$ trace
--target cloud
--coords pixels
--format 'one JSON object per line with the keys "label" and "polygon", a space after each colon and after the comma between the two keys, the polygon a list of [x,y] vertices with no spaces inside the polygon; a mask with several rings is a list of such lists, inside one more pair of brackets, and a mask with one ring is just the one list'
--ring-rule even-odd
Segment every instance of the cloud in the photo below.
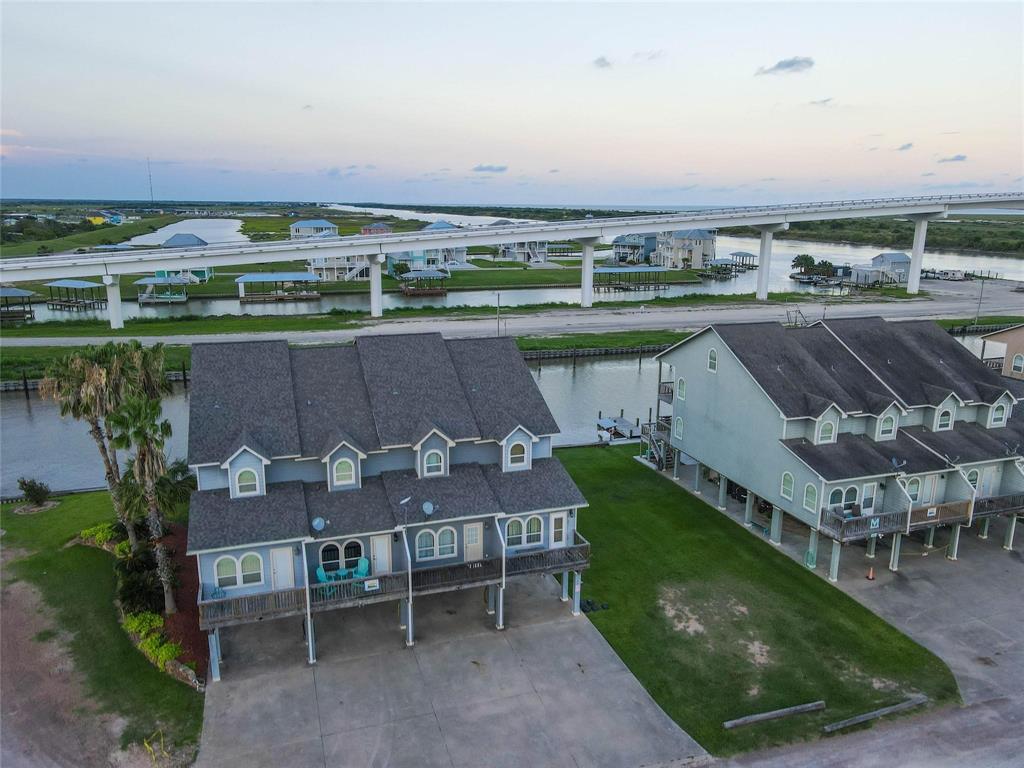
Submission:
{"label": "cloud", "polygon": [[560,173],[560,169],[556,168],[553,168],[548,171],[549,174],[555,174]]}
{"label": "cloud", "polygon": [[505,173],[508,169],[508,165],[479,164],[470,169],[474,172],[481,173]]}
{"label": "cloud", "polygon": [[344,170],[339,167],[335,166],[322,171],[323,174],[332,179],[341,179],[354,177],[359,175],[358,171],[349,170],[358,166],[349,166]]}
{"label": "cloud", "polygon": [[312,104],[306,104],[301,107],[302,112],[303,111],[312,111],[314,108]]}
{"label": "cloud", "polygon": [[991,183],[983,182],[963,181],[955,183],[942,183],[925,185],[925,189],[964,189],[987,188],[993,187]]}
{"label": "cloud", "polygon": [[775,182],[780,180],[776,177],[764,177],[759,179],[760,182]]}
{"label": "cloud", "polygon": [[833,97],[828,97],[822,99],[816,100],[812,100],[808,103],[812,106],[826,107],[830,106],[833,101]]}
{"label": "cloud", "polygon": [[781,60],[769,67],[759,67],[754,76],[766,75],[785,74],[791,74],[803,72],[811,69],[814,65],[814,60],[809,57],[794,56],[793,57]]}
{"label": "cloud", "polygon": [[612,67],[612,62],[606,56],[602,55],[594,59],[592,63],[595,67],[603,69]]}
{"label": "cloud", "polygon": [[377,166],[373,164],[367,164],[362,167],[367,170],[374,170],[378,167]]}
{"label": "cloud", "polygon": [[941,163],[963,162],[967,160],[967,156],[963,154],[956,154],[948,157],[941,158],[936,162]]}
{"label": "cloud", "polygon": [[926,172],[921,174],[922,177],[931,177],[937,175],[933,172]]}
{"label": "cloud", "polygon": [[894,150],[901,152],[908,151],[913,148],[913,142],[908,142],[901,145]]}
{"label": "cloud", "polygon": [[639,61],[649,61],[651,62],[659,60],[665,56],[665,51],[662,49],[656,49],[654,50],[637,51],[632,54],[632,59]]}
{"label": "cloud", "polygon": [[17,129],[9,128],[0,129],[0,136],[7,137],[12,137],[19,138],[23,137],[23,133]]}
{"label": "cloud", "polygon": [[873,152],[878,150],[880,148],[877,146],[872,146],[874,147],[870,147],[866,150],[869,152]]}

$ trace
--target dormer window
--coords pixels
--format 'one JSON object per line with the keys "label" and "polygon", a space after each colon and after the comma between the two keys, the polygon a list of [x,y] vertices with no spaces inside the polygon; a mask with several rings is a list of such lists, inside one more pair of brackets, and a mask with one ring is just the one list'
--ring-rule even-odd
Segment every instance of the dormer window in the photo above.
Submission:
{"label": "dormer window", "polygon": [[259,494],[259,481],[257,473],[252,469],[242,469],[236,474],[235,481],[235,490],[236,496],[244,496]]}
{"label": "dormer window", "polygon": [[998,404],[992,409],[991,422],[991,426],[1003,426],[1006,422],[1006,406],[1003,404]]}
{"label": "dormer window", "polygon": [[835,424],[830,421],[826,421],[819,424],[818,443],[831,443],[835,441]]}
{"label": "dormer window", "polygon": [[1024,354],[1017,354],[1013,357],[1012,361],[1011,372],[1019,374],[1024,373]]}
{"label": "dormer window", "polygon": [[335,462],[333,469],[333,481],[335,486],[343,486],[355,484],[355,464],[349,459],[343,458]]}
{"label": "dormer window", "polygon": [[891,415],[886,415],[881,421],[878,434],[879,439],[888,439],[894,437],[896,432],[896,419]]}
{"label": "dormer window", "polygon": [[979,470],[975,469],[970,469],[966,474],[967,480],[973,489],[977,489],[980,476]]}
{"label": "dormer window", "polygon": [[936,420],[936,431],[947,430],[951,429],[953,424],[953,412],[945,408],[944,410],[940,411]]}
{"label": "dormer window", "polygon": [[708,350],[707,359],[707,370],[713,373],[717,373],[718,359],[717,351],[714,347]]}
{"label": "dormer window", "polygon": [[444,458],[442,452],[436,449],[428,451],[425,455],[423,460],[424,476],[436,476],[444,474]]}
{"label": "dormer window", "polygon": [[509,462],[510,466],[524,466],[527,462],[527,449],[525,443],[521,442],[514,442],[509,449]]}

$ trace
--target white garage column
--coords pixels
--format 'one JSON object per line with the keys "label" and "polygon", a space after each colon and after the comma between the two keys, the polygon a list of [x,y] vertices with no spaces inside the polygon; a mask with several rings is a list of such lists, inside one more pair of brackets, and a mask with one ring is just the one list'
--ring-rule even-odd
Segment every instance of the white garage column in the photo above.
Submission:
{"label": "white garage column", "polygon": [[578,240],[582,248],[581,277],[581,306],[585,308],[592,307],[593,303],[593,285],[594,251],[595,245],[600,242],[600,238],[586,238]]}
{"label": "white garage column", "polygon": [[1012,551],[1015,531],[1017,520],[1017,515],[1009,515],[1007,523],[1007,528],[1004,537],[1004,541],[1003,548],[1008,551]]}
{"label": "white garage column", "polygon": [[757,279],[756,298],[760,300],[767,300],[770,274],[771,254],[773,236],[775,232],[786,230],[790,227],[788,223],[781,223],[756,227],[761,233]]}
{"label": "white garage column", "polygon": [[920,287],[920,281],[927,230],[928,221],[937,218],[945,218],[946,214],[913,215],[906,217],[915,222],[915,226],[910,267],[907,283],[907,294],[918,294]]}
{"label": "white garage column", "polygon": [[111,329],[124,329],[124,324],[122,313],[121,298],[119,284],[119,275],[102,275],[102,281],[106,288],[109,321]]}
{"label": "white garage column", "polygon": [[371,317],[377,318],[382,317],[382,264],[386,257],[382,254],[377,254],[369,257],[370,271],[370,311]]}

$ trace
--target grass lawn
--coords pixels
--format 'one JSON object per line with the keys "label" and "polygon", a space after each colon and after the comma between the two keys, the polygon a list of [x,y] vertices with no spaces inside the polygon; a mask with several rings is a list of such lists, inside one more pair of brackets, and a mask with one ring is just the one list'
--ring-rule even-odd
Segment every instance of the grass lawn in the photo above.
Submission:
{"label": "grass lawn", "polygon": [[100,245],[108,243],[113,244],[122,243],[136,236],[150,233],[161,227],[180,221],[185,217],[169,215],[165,216],[156,216],[117,226],[106,227],[89,232],[80,233],[56,239],[33,241],[16,244],[4,244],[0,250],[3,257],[31,256],[36,254],[40,246],[44,245],[55,253]]}
{"label": "grass lawn", "polygon": [[[78,347],[41,346],[39,347],[7,347],[0,350],[0,380],[21,380],[23,376],[29,380],[42,378],[48,365],[57,359],[77,351]],[[180,371],[183,364],[190,369],[191,347],[183,345],[165,346],[166,369],[170,371]]]}
{"label": "grass lawn", "polygon": [[[1008,325],[1024,323],[1024,316],[1007,315],[1009,316],[980,316],[978,319],[978,325]],[[975,320],[972,316],[971,318],[942,319],[937,321],[942,327],[947,328],[966,326],[971,326],[975,324]]]}
{"label": "grass lawn", "polygon": [[[958,688],[948,667],[935,656],[831,585],[669,481],[631,459],[637,446],[563,449],[557,454],[592,505],[580,513],[579,530],[592,544],[592,565],[584,577],[584,597],[611,607],[588,616],[667,714],[712,753],[723,755],[818,737],[823,724],[902,701],[910,692],[924,692],[935,705],[959,702]],[[826,700],[826,711],[725,731],[720,724],[729,719],[817,700]]]}
{"label": "grass lawn", "polygon": [[667,330],[642,330],[636,331],[573,334],[550,336],[537,336],[517,337],[517,343],[520,350],[562,350],[619,347],[624,348],[676,343],[689,336],[691,333]]}
{"label": "grass lawn", "polygon": [[46,603],[53,609],[58,625],[72,636],[70,647],[76,669],[84,676],[87,695],[104,711],[116,713],[127,721],[122,744],[139,743],[162,728],[166,742],[180,747],[196,744],[202,727],[203,695],[159,671],[142,656],[119,626],[114,602],[115,578],[111,554],[86,546],[63,546],[83,529],[114,518],[108,494],[103,491],[62,497],[58,507],[32,516],[13,515],[10,504],[3,505],[4,546],[24,549],[30,554],[9,564],[4,579],[25,579],[39,588]]}
{"label": "grass lawn", "polygon": [[479,259],[481,258],[471,259],[468,262],[478,267],[486,269],[495,268],[524,269],[527,267],[522,262],[503,260]]}

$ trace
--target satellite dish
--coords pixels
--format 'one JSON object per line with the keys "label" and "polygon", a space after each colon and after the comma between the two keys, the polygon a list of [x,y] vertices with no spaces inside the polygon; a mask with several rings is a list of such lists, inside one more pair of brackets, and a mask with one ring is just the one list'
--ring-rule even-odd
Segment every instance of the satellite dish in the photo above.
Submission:
{"label": "satellite dish", "polygon": [[430,501],[425,501],[422,505],[422,511],[426,516],[430,516],[434,511],[434,504]]}
{"label": "satellite dish", "polygon": [[317,516],[312,521],[312,526],[314,530],[320,532],[324,530],[326,524],[324,518]]}

